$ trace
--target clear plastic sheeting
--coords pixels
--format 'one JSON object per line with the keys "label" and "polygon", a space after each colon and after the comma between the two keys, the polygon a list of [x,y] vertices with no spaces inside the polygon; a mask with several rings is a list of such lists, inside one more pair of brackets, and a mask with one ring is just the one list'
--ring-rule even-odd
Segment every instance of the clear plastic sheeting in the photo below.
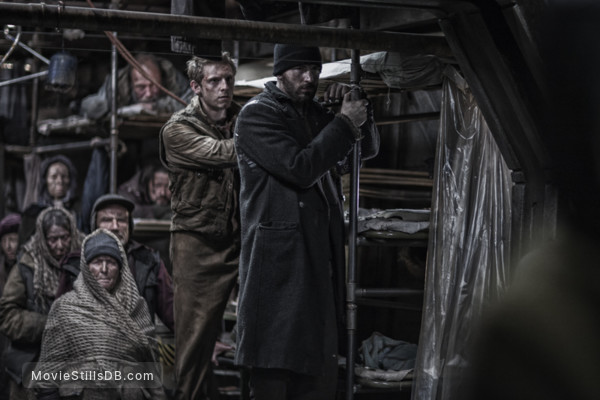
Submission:
{"label": "clear plastic sheeting", "polygon": [[437,146],[423,314],[412,394],[412,400],[449,400],[464,397],[469,365],[469,354],[475,334],[474,330],[485,306],[499,297],[506,287],[509,280],[510,225],[511,221],[511,184],[510,173],[477,104],[466,83],[456,70],[447,67],[443,87],[440,133]]}

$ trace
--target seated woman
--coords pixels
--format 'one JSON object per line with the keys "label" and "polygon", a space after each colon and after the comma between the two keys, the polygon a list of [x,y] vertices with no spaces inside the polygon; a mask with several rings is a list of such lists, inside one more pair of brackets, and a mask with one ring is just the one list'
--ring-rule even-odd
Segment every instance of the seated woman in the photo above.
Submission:
{"label": "seated woman", "polygon": [[43,338],[41,354],[36,370],[43,374],[60,372],[64,374],[79,373],[83,370],[102,372],[106,371],[123,372],[123,365],[135,370],[152,373],[152,380],[137,381],[102,381],[98,379],[82,380],[58,380],[34,383],[38,388],[38,398],[50,399],[63,397],[105,399],[161,399],[165,397],[155,364],[154,328],[145,301],[140,295],[127,263],[127,258],[123,246],[115,235],[105,229],[98,229],[84,239],[81,252],[81,270],[72,290],[56,300],[50,312]]}
{"label": "seated woman", "polygon": [[53,206],[61,206],[72,213],[75,217],[77,222],[79,210],[81,205],[76,195],[77,191],[77,171],[74,165],[70,159],[63,155],[55,155],[42,161],[39,172],[39,179],[37,189],[37,202],[28,205],[23,211],[22,222],[19,231],[19,244],[25,243],[35,231],[35,222],[41,210]]}
{"label": "seated woman", "polygon": [[46,317],[54,300],[58,285],[60,272],[60,260],[68,253],[80,249],[82,236],[77,229],[73,215],[61,207],[50,207],[41,211],[38,217],[34,235],[25,243],[15,266],[11,269],[0,300],[0,332],[11,340],[11,345],[5,354],[7,370],[11,377],[11,399],[18,393],[25,395],[25,390],[21,384],[23,377],[23,367],[28,363],[35,362],[39,353]]}

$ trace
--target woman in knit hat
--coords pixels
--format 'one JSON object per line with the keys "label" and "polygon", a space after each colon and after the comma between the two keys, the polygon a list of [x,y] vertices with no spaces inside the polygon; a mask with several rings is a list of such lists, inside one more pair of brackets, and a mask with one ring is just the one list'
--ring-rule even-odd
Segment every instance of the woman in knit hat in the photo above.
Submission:
{"label": "woman in knit hat", "polygon": [[[104,399],[161,399],[165,396],[156,367],[154,331],[146,303],[139,293],[127,263],[127,258],[122,244],[114,234],[104,229],[98,229],[85,238],[82,246],[80,272],[72,290],[56,300],[49,315],[43,337],[40,359],[35,370],[43,374],[60,372],[64,375],[84,370],[96,372],[95,378],[87,381],[54,379],[49,381],[31,381],[43,398],[59,398],[64,397]],[[145,373],[152,379],[127,380],[125,373]],[[115,380],[99,380],[97,373],[112,370]],[[123,374],[123,379],[118,381],[116,374]]]}

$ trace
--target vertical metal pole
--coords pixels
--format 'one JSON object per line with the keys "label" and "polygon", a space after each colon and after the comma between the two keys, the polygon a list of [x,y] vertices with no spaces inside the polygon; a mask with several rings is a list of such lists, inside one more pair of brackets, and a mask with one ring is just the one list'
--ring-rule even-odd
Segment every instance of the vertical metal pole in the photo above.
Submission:
{"label": "vertical metal pole", "polygon": [[[356,295],[357,277],[357,224],[359,200],[359,179],[360,157],[360,141],[354,145],[352,154],[353,158],[350,180],[349,230],[348,237],[348,259],[347,282],[347,326],[348,342],[346,370],[347,371],[346,384],[346,400],[352,400],[354,397],[354,366],[356,343],[357,315]],[[351,55],[351,85],[358,85],[360,80],[360,53],[358,49],[353,49]]]}
{"label": "vertical metal pole", "polygon": [[[39,77],[33,78],[32,91],[32,96],[31,100],[32,104],[31,113],[30,123],[29,138],[29,145],[33,147],[37,141],[37,124],[39,105],[39,84],[40,80]],[[38,70],[39,63],[37,60],[33,60],[32,65],[32,72],[37,72]]]}
{"label": "vertical metal pole", "polygon": [[[6,164],[5,159],[5,153],[4,144],[0,142],[0,190],[5,194],[5,169]],[[0,218],[3,218],[5,215],[6,200],[6,196],[0,196]]]}
{"label": "vertical metal pole", "polygon": [[[111,91],[112,95],[111,102],[110,138],[110,170],[109,193],[116,193],[117,189],[117,154],[118,140],[117,117],[117,98],[118,94],[117,81],[117,76],[118,72],[117,67],[117,50],[115,45],[113,43],[111,50]],[[113,32],[116,38],[117,32]]]}

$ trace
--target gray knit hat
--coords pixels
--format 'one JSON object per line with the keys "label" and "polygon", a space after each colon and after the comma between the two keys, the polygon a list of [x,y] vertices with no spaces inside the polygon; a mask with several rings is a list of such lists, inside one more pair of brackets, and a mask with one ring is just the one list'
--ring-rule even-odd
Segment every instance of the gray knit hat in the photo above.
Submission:
{"label": "gray knit hat", "polygon": [[114,237],[104,232],[99,232],[89,237],[85,244],[84,253],[85,261],[88,263],[95,258],[102,255],[109,256],[115,259],[118,263],[120,267],[123,265],[123,261],[120,249]]}
{"label": "gray knit hat", "polygon": [[277,76],[282,74],[289,69],[301,65],[311,65],[313,64],[322,65],[322,60],[320,51],[318,47],[308,47],[286,44],[276,44],[274,48],[274,58],[273,75]]}

